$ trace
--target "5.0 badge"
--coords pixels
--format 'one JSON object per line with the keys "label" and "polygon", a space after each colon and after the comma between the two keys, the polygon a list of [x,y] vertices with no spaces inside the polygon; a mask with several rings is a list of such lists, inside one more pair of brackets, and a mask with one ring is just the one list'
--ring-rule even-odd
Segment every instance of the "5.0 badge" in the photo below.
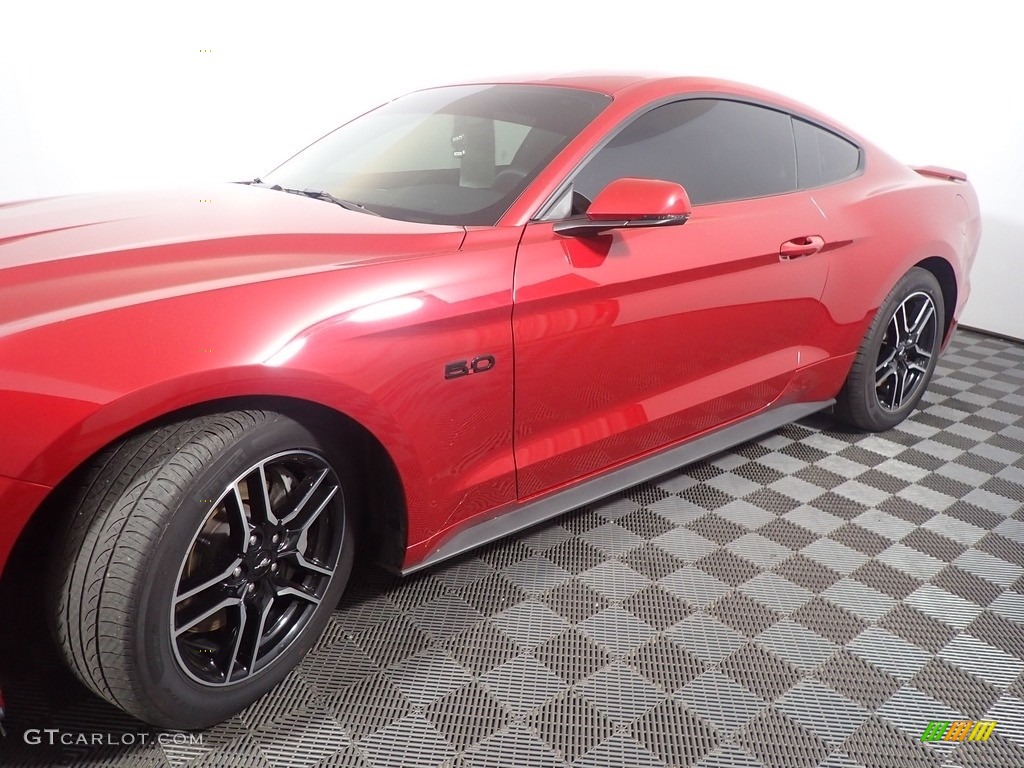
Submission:
{"label": "5.0 badge", "polygon": [[462,360],[449,363],[445,365],[444,372],[445,379],[454,379],[491,370],[497,364],[493,355],[484,355],[478,356],[471,360]]}

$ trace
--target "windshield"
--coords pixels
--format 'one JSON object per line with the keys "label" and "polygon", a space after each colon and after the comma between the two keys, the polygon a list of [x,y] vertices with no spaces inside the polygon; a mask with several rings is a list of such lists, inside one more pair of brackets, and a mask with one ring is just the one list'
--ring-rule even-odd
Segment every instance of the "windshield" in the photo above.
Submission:
{"label": "windshield", "polygon": [[535,176],[610,102],[610,97],[595,92],[544,86],[478,85],[440,88],[414,93],[389,103],[335,130],[263,177],[263,183],[298,190],[320,190],[384,216],[416,222],[464,225],[494,225]]}

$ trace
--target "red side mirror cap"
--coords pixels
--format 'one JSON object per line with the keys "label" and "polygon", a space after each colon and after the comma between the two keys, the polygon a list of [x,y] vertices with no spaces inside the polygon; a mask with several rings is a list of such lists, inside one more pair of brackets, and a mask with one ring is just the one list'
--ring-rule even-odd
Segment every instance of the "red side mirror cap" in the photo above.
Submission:
{"label": "red side mirror cap", "polygon": [[617,228],[677,225],[685,223],[691,212],[691,205],[685,189],[678,183],[655,179],[621,178],[607,185],[597,196],[588,208],[585,218],[572,218],[555,224],[554,231],[564,235],[579,236],[593,236]]}
{"label": "red side mirror cap", "polygon": [[597,196],[587,211],[588,218],[595,221],[619,220],[630,221],[652,219],[684,219],[691,214],[690,200],[684,188],[678,183],[654,179],[622,178],[609,183]]}

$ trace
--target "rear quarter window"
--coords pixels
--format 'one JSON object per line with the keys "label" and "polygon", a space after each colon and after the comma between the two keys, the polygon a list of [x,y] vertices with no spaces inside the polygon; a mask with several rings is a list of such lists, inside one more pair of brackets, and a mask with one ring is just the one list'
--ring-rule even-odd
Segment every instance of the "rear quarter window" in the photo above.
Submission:
{"label": "rear quarter window", "polygon": [[852,177],[860,168],[861,150],[856,145],[832,132],[802,120],[794,118],[793,123],[797,154],[797,179],[800,188],[805,189],[834,183]]}

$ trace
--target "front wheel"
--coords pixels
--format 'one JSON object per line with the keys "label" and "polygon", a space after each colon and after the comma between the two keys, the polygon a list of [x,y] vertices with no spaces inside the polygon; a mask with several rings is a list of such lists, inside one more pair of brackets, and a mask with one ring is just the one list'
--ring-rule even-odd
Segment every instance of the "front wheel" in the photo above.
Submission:
{"label": "front wheel", "polygon": [[135,716],[156,726],[188,729],[206,727],[230,717],[279,683],[319,637],[348,579],[353,557],[353,534],[343,490],[341,453],[298,423],[276,412],[237,411],[190,419],[131,436],[100,455],[85,474],[72,502],[74,517],[62,543],[51,598],[53,622],[58,643],[73,672],[93,691]]}
{"label": "front wheel", "polygon": [[915,267],[900,279],[879,309],[854,360],[850,373],[837,399],[836,414],[840,419],[859,428],[871,431],[884,431],[902,422],[918,404],[931,379],[938,357],[943,335],[945,311],[941,289],[934,275],[925,269]]}

